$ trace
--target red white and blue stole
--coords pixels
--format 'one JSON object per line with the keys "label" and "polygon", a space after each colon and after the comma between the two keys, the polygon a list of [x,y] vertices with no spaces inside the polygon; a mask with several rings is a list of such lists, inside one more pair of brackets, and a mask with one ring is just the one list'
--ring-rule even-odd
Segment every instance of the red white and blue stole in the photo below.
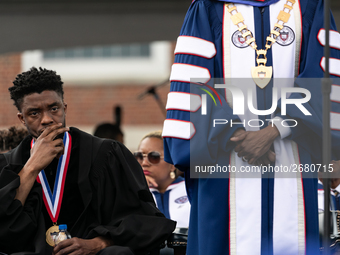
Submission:
{"label": "red white and blue stole", "polygon": [[[71,151],[72,143],[71,137],[69,133],[65,132],[63,140],[64,145],[65,149],[64,148],[64,153],[59,159],[55,181],[54,185],[53,194],[50,187],[44,170],[41,170],[37,177],[37,182],[42,185],[43,196],[43,200],[46,207],[48,213],[53,223],[56,223],[58,219],[62,202],[65,183]],[[34,145],[34,141],[32,138],[31,149]]]}

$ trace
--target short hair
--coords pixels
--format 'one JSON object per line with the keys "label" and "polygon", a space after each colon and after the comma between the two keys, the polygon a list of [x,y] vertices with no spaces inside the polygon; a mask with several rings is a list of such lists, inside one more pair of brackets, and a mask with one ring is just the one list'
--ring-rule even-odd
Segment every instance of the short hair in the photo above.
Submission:
{"label": "short hair", "polygon": [[0,130],[0,151],[3,152],[13,149],[18,146],[23,139],[29,134],[26,128],[17,126],[13,126],[8,129],[2,130]]}
{"label": "short hair", "polygon": [[102,138],[105,138],[117,140],[117,136],[119,135],[123,135],[123,133],[118,125],[117,125],[110,123],[102,123],[96,127],[94,134],[94,136]]}
{"label": "short hair", "polygon": [[54,91],[58,93],[63,100],[63,93],[64,95],[63,87],[63,83],[60,76],[54,71],[39,67],[39,69],[32,67],[30,70],[17,75],[17,76],[13,82],[14,86],[13,86],[8,89],[11,97],[14,101],[14,105],[16,106],[19,111],[21,111],[21,107],[23,100],[23,98],[27,95],[35,93],[40,93],[47,90]]}

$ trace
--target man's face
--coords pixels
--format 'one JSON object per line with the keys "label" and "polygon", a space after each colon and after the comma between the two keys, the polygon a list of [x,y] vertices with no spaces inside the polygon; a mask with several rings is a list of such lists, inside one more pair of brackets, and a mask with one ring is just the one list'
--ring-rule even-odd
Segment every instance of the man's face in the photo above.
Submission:
{"label": "man's face", "polygon": [[21,106],[21,111],[18,115],[19,120],[26,126],[28,131],[34,138],[38,138],[40,134],[44,131],[46,127],[53,124],[62,123],[65,128],[65,117],[67,108],[67,104],[63,102],[62,98],[60,96],[57,92],[53,91],[46,90],[39,94],[35,93],[28,95],[23,98],[23,102]]}

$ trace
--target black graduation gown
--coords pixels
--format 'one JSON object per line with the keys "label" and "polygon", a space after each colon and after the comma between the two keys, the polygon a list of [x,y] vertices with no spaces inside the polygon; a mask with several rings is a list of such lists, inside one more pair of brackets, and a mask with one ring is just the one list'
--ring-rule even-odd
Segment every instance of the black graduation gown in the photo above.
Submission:
{"label": "black graduation gown", "polygon": [[[79,160],[78,185],[84,207],[78,219],[72,228],[72,237],[93,238],[97,236],[104,236],[112,239],[115,245],[126,246],[136,253],[142,253],[155,248],[171,234],[175,227],[175,222],[166,219],[156,207],[140,166],[128,149],[123,145],[115,141],[97,138],[75,128],[70,128],[70,133],[76,133],[79,137],[80,146],[79,154],[81,155],[78,159],[72,158],[72,150],[70,160]],[[27,160],[23,157],[24,151],[30,150],[29,144],[32,137],[28,135],[18,147],[4,155],[0,155],[0,252],[11,253],[25,251],[33,252],[43,255],[45,246],[45,232],[47,228],[42,213],[43,203],[41,186],[36,181],[23,207],[20,201],[15,199],[16,191],[20,184],[20,180],[18,174]],[[71,207],[69,213],[73,212]]]}

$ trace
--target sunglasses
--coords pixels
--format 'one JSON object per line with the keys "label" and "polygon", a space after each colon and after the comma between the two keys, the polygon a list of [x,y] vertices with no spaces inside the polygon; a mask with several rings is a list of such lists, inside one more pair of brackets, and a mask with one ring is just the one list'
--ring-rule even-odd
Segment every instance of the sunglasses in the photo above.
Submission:
{"label": "sunglasses", "polygon": [[163,155],[162,157],[160,153],[156,151],[152,151],[147,154],[143,154],[142,152],[134,152],[134,154],[133,154],[137,161],[140,163],[143,161],[144,157],[147,157],[147,159],[149,163],[154,165],[159,163],[161,158],[165,158],[164,157]]}

